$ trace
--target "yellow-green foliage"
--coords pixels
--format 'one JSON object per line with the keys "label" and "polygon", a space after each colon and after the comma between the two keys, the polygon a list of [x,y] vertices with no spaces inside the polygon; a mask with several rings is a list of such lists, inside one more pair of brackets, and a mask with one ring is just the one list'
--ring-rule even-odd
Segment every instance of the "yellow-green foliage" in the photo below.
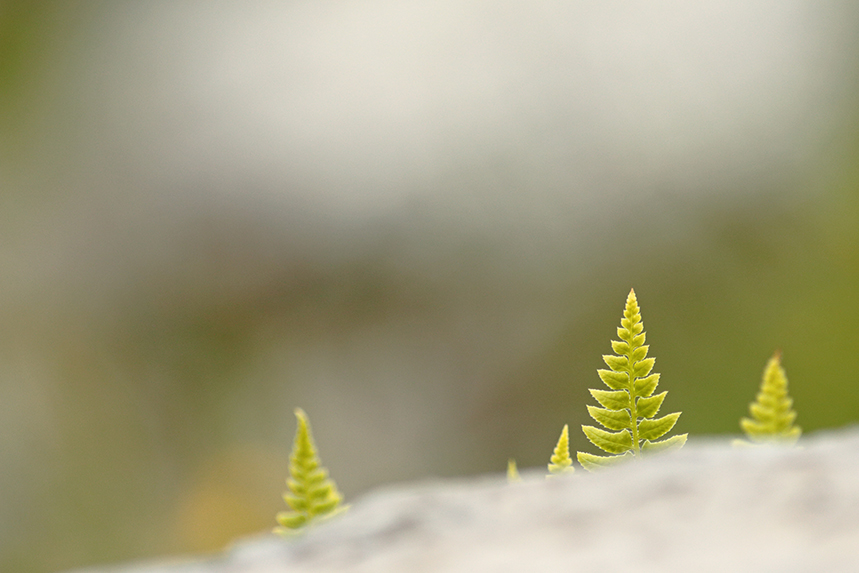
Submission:
{"label": "yellow-green foliage", "polygon": [[521,481],[521,478],[517,468],[517,465],[515,459],[511,458],[508,461],[507,472],[507,476],[508,482],[513,483]]}
{"label": "yellow-green foliage", "polygon": [[548,469],[551,475],[556,475],[561,474],[572,473],[576,470],[572,465],[572,461],[569,450],[569,440],[568,425],[564,425],[563,429],[558,442],[551,457],[548,465]]}
{"label": "yellow-green foliage", "polygon": [[280,526],[275,528],[275,533],[289,535],[313,522],[330,517],[346,509],[341,506],[342,497],[338,492],[333,480],[329,479],[327,470],[322,467],[313,440],[307,416],[301,408],[296,408],[297,428],[293,447],[290,457],[290,476],[287,480],[288,491],[282,497],[291,510],[278,513],[276,518]]}
{"label": "yellow-green foliage", "polygon": [[740,424],[749,440],[758,444],[771,443],[794,444],[800,436],[802,429],[794,424],[797,414],[792,408],[793,401],[788,395],[788,382],[783,368],[780,363],[781,355],[777,351],[769,361],[765,369],[762,382],[758,393],[755,402],[751,403],[749,408],[752,418],[741,418]]}
{"label": "yellow-green foliage", "polygon": [[587,406],[590,416],[608,430],[601,429],[591,426],[582,426],[584,433],[593,444],[611,455],[602,457],[578,451],[577,459],[584,468],[589,470],[614,463],[626,457],[637,457],[643,453],[683,446],[688,435],[684,434],[662,440],[658,440],[672,429],[680,416],[679,412],[655,418],[667,392],[653,395],[661,375],[651,372],[655,362],[655,358],[647,358],[648,346],[644,344],[645,334],[635,293],[631,290],[627,299],[620,327],[617,331],[620,341],[612,341],[612,347],[616,355],[604,355],[603,360],[611,370],[599,369],[598,374],[610,391],[590,389],[590,393],[603,407]]}

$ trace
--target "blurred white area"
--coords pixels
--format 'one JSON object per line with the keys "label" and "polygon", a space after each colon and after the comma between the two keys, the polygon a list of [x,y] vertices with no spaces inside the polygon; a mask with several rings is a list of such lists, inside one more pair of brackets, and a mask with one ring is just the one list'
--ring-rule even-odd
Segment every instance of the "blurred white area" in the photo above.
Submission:
{"label": "blurred white area", "polygon": [[[621,204],[670,216],[715,193],[748,195],[791,186],[839,125],[844,97],[852,89],[854,28],[841,3],[792,1],[748,2],[462,2],[115,3],[83,16],[59,12],[75,25],[37,85],[25,172],[8,174],[25,189],[35,187],[31,218],[12,204],[6,217],[26,222],[7,243],[4,290],[31,293],[47,283],[80,284],[81,293],[96,293],[97,304],[156,270],[194,274],[202,236],[234,225],[235,241],[253,234],[253,252],[265,269],[284,255],[331,265],[365,256],[385,231],[396,236],[393,255],[421,272],[444,273],[445,250],[457,248],[463,236],[475,236],[500,247],[505,269],[538,264],[541,271],[605,241],[590,234],[595,221],[610,221]],[[235,278],[240,287],[261,269],[244,269]],[[683,232],[679,216],[664,232]]]}
{"label": "blurred white area", "polygon": [[668,186],[683,193],[702,192],[701,173],[732,183],[743,176],[774,177],[773,171],[804,160],[836,124],[845,81],[853,29],[840,4],[799,2],[543,2],[422,3],[376,2],[209,3],[179,2],[115,4],[102,20],[80,25],[82,36],[46,79],[38,161],[78,165],[66,179],[115,196],[118,184],[137,185],[137,194],[158,193],[181,205],[225,193],[238,202],[294,202],[330,217],[363,221],[418,205],[462,225],[529,225],[543,231],[549,214],[564,228],[568,216],[603,200]]}
{"label": "blurred white area", "polygon": [[[209,6],[179,3],[145,14],[121,12],[110,24],[104,41],[115,52],[88,77],[93,137],[102,142],[94,151],[138,168],[155,183],[175,185],[201,176],[218,181],[255,182],[262,192],[305,200],[315,209],[351,220],[379,217],[417,201],[469,225],[486,221],[544,228],[546,215],[561,208],[560,221],[607,193],[622,195],[653,186],[700,187],[701,172],[712,172],[732,183],[740,175],[804,160],[822,133],[833,127],[844,55],[837,46],[851,35],[839,12],[803,2],[701,3],[557,2],[313,3]],[[244,202],[249,192],[237,183],[222,185]]]}

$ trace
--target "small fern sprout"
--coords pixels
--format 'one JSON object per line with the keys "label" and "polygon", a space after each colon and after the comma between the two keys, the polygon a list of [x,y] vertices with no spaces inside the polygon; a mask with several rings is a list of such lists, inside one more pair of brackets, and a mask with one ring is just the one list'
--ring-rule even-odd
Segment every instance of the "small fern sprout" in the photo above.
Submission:
{"label": "small fern sprout", "polygon": [[756,444],[778,444],[791,445],[795,444],[801,434],[801,428],[794,424],[797,414],[792,408],[793,401],[788,394],[788,381],[784,370],[781,364],[781,354],[777,351],[770,359],[765,369],[761,385],[755,401],[749,405],[749,410],[752,418],[741,418],[740,423],[741,427],[750,441]]}
{"label": "small fern sprout", "polygon": [[548,467],[550,474],[546,477],[551,477],[557,475],[573,473],[575,469],[572,465],[572,461],[569,450],[569,436],[568,425],[565,425],[550,460]]}
{"label": "small fern sprout", "polygon": [[521,481],[521,479],[517,466],[515,459],[511,458],[508,459],[507,472],[507,479],[509,483],[516,483]]}
{"label": "small fern sprout", "polygon": [[280,525],[273,532],[286,536],[290,536],[303,528],[321,520],[329,518],[347,509],[347,506],[341,506],[342,497],[337,490],[336,485],[328,476],[327,470],[322,466],[315,447],[307,417],[302,409],[296,407],[297,428],[293,447],[290,457],[290,476],[287,480],[288,491],[282,497],[291,510],[278,513],[276,519]]}
{"label": "small fern sprout", "polygon": [[679,447],[686,443],[687,433],[659,440],[672,429],[680,416],[679,412],[655,418],[668,392],[652,395],[658,384],[660,375],[651,371],[655,362],[655,358],[646,358],[649,346],[645,345],[645,333],[635,293],[632,289],[627,298],[621,324],[617,331],[620,341],[612,341],[612,347],[616,355],[604,355],[603,359],[610,370],[598,369],[598,374],[610,391],[590,389],[590,393],[602,407],[587,406],[590,416],[607,430],[585,425],[581,428],[590,442],[611,455],[600,456],[578,451],[577,459],[585,469],[590,470],[613,464],[627,457],[638,457],[644,453]]}

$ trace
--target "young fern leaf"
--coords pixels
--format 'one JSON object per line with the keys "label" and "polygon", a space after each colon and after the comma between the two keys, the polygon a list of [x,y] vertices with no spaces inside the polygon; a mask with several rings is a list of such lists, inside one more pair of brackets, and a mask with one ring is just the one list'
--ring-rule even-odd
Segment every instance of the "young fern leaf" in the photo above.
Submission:
{"label": "young fern leaf", "polygon": [[572,473],[576,470],[572,465],[572,461],[569,450],[569,436],[568,425],[565,425],[550,460],[548,467],[549,473],[547,477],[564,474]]}
{"label": "young fern leaf", "polygon": [[605,429],[584,425],[582,429],[589,441],[610,455],[595,455],[583,452],[576,453],[579,462],[586,470],[612,465],[626,458],[675,447],[682,447],[686,440],[686,433],[661,440],[674,426],[681,413],[674,413],[655,418],[668,392],[652,395],[658,384],[660,375],[651,372],[655,362],[655,358],[646,358],[649,348],[645,343],[645,334],[635,293],[632,289],[628,296],[618,333],[619,341],[612,341],[612,348],[616,355],[604,355],[603,359],[609,369],[598,369],[598,375],[610,390],[590,390],[591,395],[603,407],[587,406],[590,416]]}
{"label": "young fern leaf", "polygon": [[288,491],[282,497],[291,510],[278,513],[276,519],[280,525],[273,532],[286,536],[290,536],[303,528],[321,520],[329,518],[347,509],[347,506],[341,506],[342,497],[337,490],[333,480],[329,479],[327,470],[322,466],[315,447],[307,417],[302,409],[296,407],[297,428],[293,447],[290,457],[290,476],[287,480]]}
{"label": "young fern leaf", "polygon": [[777,351],[769,361],[765,369],[761,385],[755,401],[749,407],[752,418],[741,418],[740,423],[741,427],[750,441],[756,444],[778,444],[793,445],[801,435],[801,428],[794,424],[797,414],[792,408],[793,401],[788,395],[788,383],[785,372],[780,362],[781,356]]}
{"label": "young fern leaf", "polygon": [[518,471],[516,461],[512,458],[508,459],[507,473],[507,477],[508,483],[516,483],[522,481],[520,475]]}

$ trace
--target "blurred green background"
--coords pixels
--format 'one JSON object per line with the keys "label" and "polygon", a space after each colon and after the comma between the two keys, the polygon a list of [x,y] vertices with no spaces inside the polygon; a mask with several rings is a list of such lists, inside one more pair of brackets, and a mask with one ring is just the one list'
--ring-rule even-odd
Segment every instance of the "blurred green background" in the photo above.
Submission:
{"label": "blurred green background", "polygon": [[563,423],[571,424],[572,448],[593,450],[575,428],[586,421],[586,404],[631,287],[635,288],[670,411],[684,411],[677,429],[692,436],[735,434],[770,355],[780,348],[804,432],[859,422],[859,374],[849,364],[859,343],[859,123],[859,8],[848,2],[580,2],[372,2],[0,2],[0,564],[0,571],[41,573],[94,564],[218,550],[237,537],[270,529],[280,508],[297,405],[308,411],[324,463],[350,501],[382,483],[503,471],[510,456],[523,468],[546,464]]}

